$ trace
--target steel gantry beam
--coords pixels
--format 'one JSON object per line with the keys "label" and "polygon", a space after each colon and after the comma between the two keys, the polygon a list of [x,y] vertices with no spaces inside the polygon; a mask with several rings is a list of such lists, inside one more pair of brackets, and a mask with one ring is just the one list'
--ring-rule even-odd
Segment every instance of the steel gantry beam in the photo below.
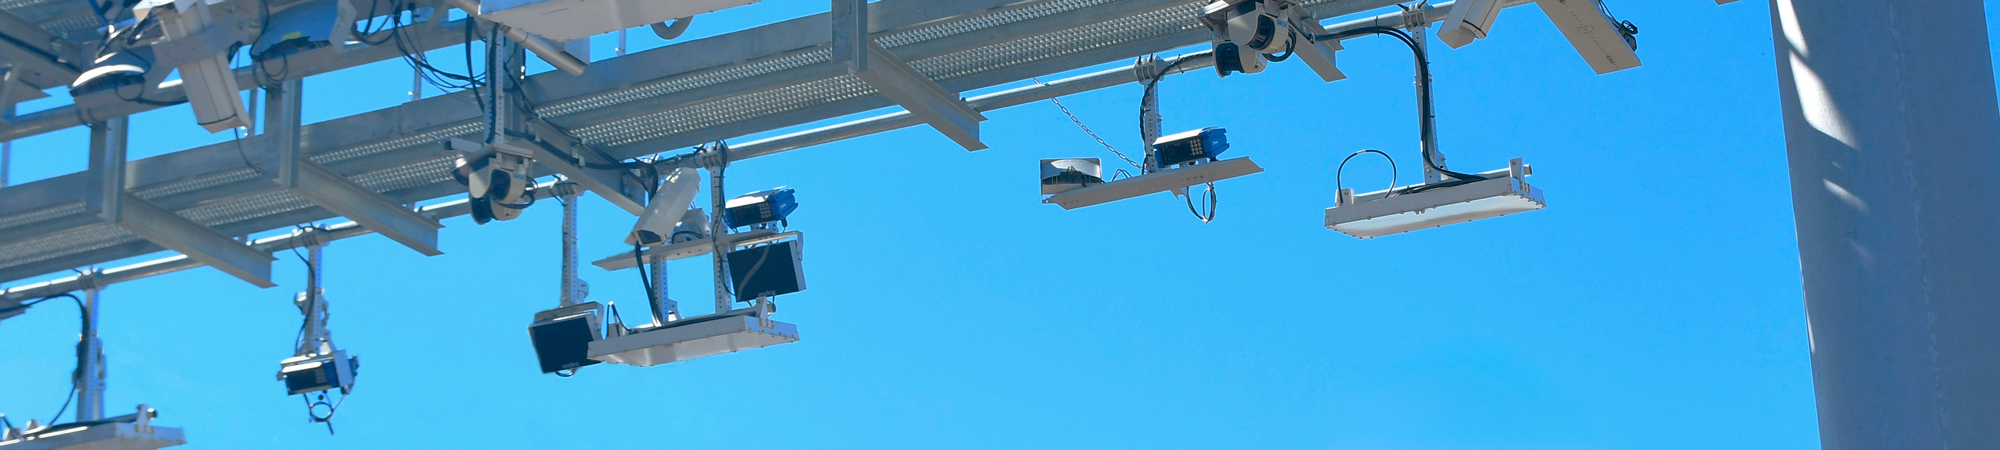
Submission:
{"label": "steel gantry beam", "polygon": [[127,135],[127,118],[117,118],[92,126],[89,174],[93,182],[88,185],[90,195],[85,209],[104,221],[145,240],[195,259],[260,287],[276,286],[270,279],[270,266],[275,258],[202,225],[174,214],[130,193],[125,186],[125,158]]}
{"label": "steel gantry beam", "polygon": [[957,95],[941,86],[870,38],[870,23],[866,0],[833,0],[830,16],[834,26],[830,61],[840,65],[912,114],[969,151],[988,149],[979,139],[979,123],[987,119]]}
{"label": "steel gantry beam", "polygon": [[12,69],[18,81],[33,87],[37,90],[66,85],[77,77],[81,71],[75,66],[78,58],[76,48],[58,45],[62,39],[10,12],[0,11],[0,56]]}
{"label": "steel gantry beam", "polygon": [[299,137],[302,92],[300,80],[286,80],[274,89],[267,90],[265,133],[275,148],[277,163],[271,177],[278,185],[316,205],[343,216],[427,256],[436,256],[443,253],[437,249],[437,234],[440,224],[374,191],[361,186],[303,157],[300,152]]}
{"label": "steel gantry beam", "polygon": [[[531,146],[536,161],[542,166],[564,176],[585,189],[596,194],[624,210],[637,216],[644,212],[647,200],[643,183],[651,182],[639,180],[627,170],[593,168],[618,163],[607,159],[596,152],[573,151],[587,146],[547,122],[540,120],[531,120],[526,124],[536,140],[543,142],[548,146]],[[568,151],[563,155],[554,154],[556,150]]]}
{"label": "steel gantry beam", "polygon": [[[900,105],[896,100],[832,60],[833,19],[822,13],[594,62],[582,77],[552,71],[527,77],[518,84],[533,121],[544,121],[560,133],[528,130],[561,151],[568,136],[579,162],[563,168],[564,158],[544,158],[536,173],[561,173],[587,186],[582,169],[685,148]],[[947,92],[963,92],[1209,42],[1211,33],[1194,20],[1201,2],[1186,0],[886,0],[868,5],[870,39]],[[439,142],[479,134],[483,116],[465,91],[301,127],[298,156],[403,205],[463,193],[465,188],[450,177],[451,159]],[[229,235],[248,235],[339,215],[265,179],[244,161],[274,161],[276,152],[269,136],[257,136],[131,161],[127,185],[137,197]],[[0,280],[17,279],[159,251],[160,247],[89,220],[82,220],[84,174],[73,174],[0,189]],[[1336,17],[1395,4],[1387,0],[1302,0],[1314,17]],[[929,122],[907,110],[825,133],[853,136]],[[740,145],[731,154],[812,140],[827,134],[775,137],[770,146]],[[631,188],[609,182],[624,173],[598,172],[599,193]],[[974,99],[969,108],[978,113],[1014,100]]]}
{"label": "steel gantry beam", "polygon": [[[86,102],[82,105],[72,104],[18,116],[0,129],[0,140],[12,140],[83,125],[87,123],[149,111],[184,101],[186,93],[181,81],[177,79],[164,82],[146,95],[160,102]],[[286,57],[284,70],[287,77],[295,79],[327,73],[404,56],[403,50],[396,45],[371,46],[356,42],[304,52]],[[468,20],[460,19],[431,24],[427,23],[413,24],[394,31],[403,34],[403,40],[417,47],[407,49],[412,52],[425,52],[464,43],[463,32]],[[235,20],[250,22],[256,20],[256,8],[240,9],[231,1],[214,6],[217,16],[236,15]],[[238,86],[258,86],[264,83],[250,65],[233,70]],[[385,39],[390,31],[382,31],[368,39]],[[420,1],[419,5],[430,5],[429,1]]]}

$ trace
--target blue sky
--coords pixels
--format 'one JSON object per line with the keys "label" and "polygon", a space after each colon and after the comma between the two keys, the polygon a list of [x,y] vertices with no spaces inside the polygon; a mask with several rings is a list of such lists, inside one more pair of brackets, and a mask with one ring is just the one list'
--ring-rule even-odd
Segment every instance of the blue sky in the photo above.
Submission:
{"label": "blue sky", "polygon": [[[968,154],[928,128],[907,129],[740,163],[729,170],[730,195],[786,184],[798,189],[809,291],[782,298],[780,320],[799,324],[800,343],[652,368],[597,366],[567,380],[538,373],[523,329],[533,313],[556,305],[559,209],[551,202],[515,221],[476,226],[467,218],[447,219],[440,257],[423,257],[376,235],[329,245],[325,270],[335,342],[363,360],[357,388],[328,435],[274,379],[278,360],[288,357],[299,315],[289,299],[303,285],[303,267],[284,252],[273,272],[283,286],[260,290],[208,268],[114,286],[103,293],[102,328],[110,365],[108,411],[144,402],[162,411],[158,423],[186,428],[191,448],[574,448],[589,445],[978,448],[1637,449],[1818,447],[1767,5],[1624,1],[1611,4],[1620,17],[1640,24],[1643,68],[1595,76],[1535,7],[1506,10],[1488,41],[1434,53],[1442,149],[1460,171],[1485,171],[1525,157],[1552,206],[1543,211],[1360,242],[1321,227],[1339,158],[1362,148],[1383,148],[1403,162],[1403,181],[1418,179],[1408,52],[1387,37],[1350,41],[1340,58],[1350,80],[1323,84],[1296,61],[1253,76],[1180,75],[1162,84],[1166,130],[1227,127],[1234,156],[1252,156],[1267,172],[1221,183],[1218,220],[1200,224],[1173,197],[1155,196],[1073,211],[1038,203],[1035,161],[1053,157],[1112,157],[1046,101],[989,113],[983,134],[992,149]],[[44,420],[64,399],[76,318],[68,304],[51,303],[0,325],[0,413]],[[393,61],[306,80],[306,120],[318,121],[391,106],[406,98],[408,68]],[[1125,151],[1136,152],[1137,85],[1062,98],[1086,122]],[[16,183],[77,171],[85,166],[85,134],[80,128],[17,141]],[[199,132],[184,106],[135,117],[134,159],[227,138]],[[824,2],[775,0],[698,19],[691,34],[716,34],[822,10]],[[631,216],[594,197],[583,201],[583,253],[588,260],[619,253]],[[595,300],[644,304],[633,273],[584,268]],[[696,313],[707,303],[706,260],[673,263],[673,295]],[[1346,180],[1357,187],[1387,184],[1387,164],[1357,157]],[[661,45],[647,33],[633,33],[635,48]]]}

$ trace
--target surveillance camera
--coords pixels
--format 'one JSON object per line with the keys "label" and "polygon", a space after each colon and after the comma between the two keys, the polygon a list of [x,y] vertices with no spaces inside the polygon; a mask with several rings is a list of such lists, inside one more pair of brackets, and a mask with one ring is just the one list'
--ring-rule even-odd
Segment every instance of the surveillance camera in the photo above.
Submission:
{"label": "surveillance camera", "polygon": [[299,356],[282,360],[279,378],[285,383],[288,394],[300,394],[337,389],[344,394],[351,389],[358,366],[358,357],[350,357],[343,351],[336,350],[330,354]]}
{"label": "surveillance camera", "polygon": [[701,177],[695,169],[681,168],[668,174],[649,202],[625,240],[628,245],[638,245],[653,246],[668,242],[684,225],[690,208],[701,185]]}
{"label": "surveillance camera", "polygon": [[1437,35],[1441,40],[1452,48],[1459,48],[1469,44],[1474,40],[1486,38],[1503,5],[1503,0],[1457,0],[1440,26],[1441,30]]}
{"label": "surveillance camera", "polygon": [[1289,0],[1222,0],[1204,6],[1201,22],[1216,35],[1212,45],[1217,61],[1218,75],[1225,76],[1233,72],[1258,73],[1264,70],[1270,55],[1290,54],[1295,50],[1301,38],[1290,21],[1296,14]]}
{"label": "surveillance camera", "polygon": [[155,14],[167,41],[156,46],[169,46],[177,51],[170,52],[164,47],[160,56],[181,55],[172,62],[162,64],[177,66],[190,104],[200,125],[212,133],[251,125],[249,113],[241,98],[234,72],[229,67],[229,49],[217,46],[205,32],[214,20],[207,3],[202,1],[156,1],[139,2],[133,9],[135,17],[145,18]]}
{"label": "surveillance camera", "polygon": [[505,144],[486,145],[467,140],[454,138],[443,141],[446,149],[458,152],[458,157],[454,162],[453,178],[466,186],[473,217],[476,223],[484,224],[494,220],[508,221],[518,217],[523,209],[529,206],[532,195],[527,190],[532,181],[532,151]]}

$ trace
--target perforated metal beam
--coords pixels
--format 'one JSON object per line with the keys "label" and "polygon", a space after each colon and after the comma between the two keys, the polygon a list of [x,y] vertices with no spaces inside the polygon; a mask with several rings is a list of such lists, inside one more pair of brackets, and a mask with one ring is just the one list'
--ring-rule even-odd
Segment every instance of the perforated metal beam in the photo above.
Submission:
{"label": "perforated metal beam", "polygon": [[979,140],[979,123],[987,119],[955,93],[944,88],[869,38],[867,0],[833,0],[833,9],[830,17],[835,22],[831,62],[845,66],[847,70],[914,115],[969,151],[989,148]]}
{"label": "perforated metal beam", "polygon": [[267,96],[266,134],[276,147],[277,165],[273,181],[312,203],[349,219],[427,256],[435,256],[443,254],[437,247],[437,230],[442,227],[438,222],[308,160],[301,155],[299,141],[301,97],[300,81],[293,79],[284,82]]}
{"label": "perforated metal beam", "polygon": [[276,285],[269,280],[270,266],[275,258],[227,236],[158,207],[124,189],[125,168],[126,118],[119,118],[97,124],[91,131],[90,192],[87,209],[106,222],[157,245],[180,253],[265,289]]}

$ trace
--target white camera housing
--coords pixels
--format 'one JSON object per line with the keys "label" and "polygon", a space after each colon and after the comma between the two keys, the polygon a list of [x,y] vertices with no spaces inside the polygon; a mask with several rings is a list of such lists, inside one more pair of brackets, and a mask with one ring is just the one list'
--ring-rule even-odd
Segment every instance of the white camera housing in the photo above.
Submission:
{"label": "white camera housing", "polygon": [[670,240],[673,234],[681,229],[680,225],[690,216],[689,210],[702,183],[700,174],[695,169],[681,168],[668,174],[663,182],[649,202],[625,240],[626,244],[650,246],[660,245]]}
{"label": "white camera housing", "polygon": [[[250,115],[243,101],[234,73],[228,66],[228,54],[218,53],[178,65],[187,97],[199,124],[210,133],[252,125]],[[169,40],[193,39],[200,40],[204,31],[211,25],[212,15],[206,2],[201,0],[147,1],[134,8],[135,16],[142,17],[151,14],[159,14],[162,27]],[[160,9],[170,3],[172,8]]]}
{"label": "white camera housing", "polygon": [[1452,48],[1460,48],[1478,39],[1483,39],[1487,37],[1499,13],[1504,7],[1505,0],[1457,0],[1444,21],[1440,24],[1439,39]]}

